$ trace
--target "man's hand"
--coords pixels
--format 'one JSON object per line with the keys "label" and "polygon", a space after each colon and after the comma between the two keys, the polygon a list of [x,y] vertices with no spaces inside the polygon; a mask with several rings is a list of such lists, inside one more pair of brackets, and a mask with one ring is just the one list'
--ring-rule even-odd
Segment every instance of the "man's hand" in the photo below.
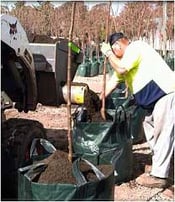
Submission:
{"label": "man's hand", "polygon": [[109,57],[109,55],[113,53],[111,47],[109,43],[107,43],[103,42],[101,48],[102,53],[107,57]]}

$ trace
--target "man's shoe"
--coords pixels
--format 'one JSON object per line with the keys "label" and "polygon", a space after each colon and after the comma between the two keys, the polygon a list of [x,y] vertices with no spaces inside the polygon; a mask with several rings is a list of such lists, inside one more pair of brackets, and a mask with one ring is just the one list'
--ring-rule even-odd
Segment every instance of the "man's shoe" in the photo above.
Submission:
{"label": "man's shoe", "polygon": [[166,197],[167,197],[171,199],[175,199],[174,196],[175,198],[174,193],[175,189],[175,185],[171,185],[171,186],[165,189],[162,193],[163,196]]}
{"label": "man's shoe", "polygon": [[149,173],[145,173],[143,174],[137,178],[136,177],[136,182],[141,185],[146,187],[155,188],[165,188],[167,184],[167,180],[165,178],[161,178],[155,177],[149,174]]}

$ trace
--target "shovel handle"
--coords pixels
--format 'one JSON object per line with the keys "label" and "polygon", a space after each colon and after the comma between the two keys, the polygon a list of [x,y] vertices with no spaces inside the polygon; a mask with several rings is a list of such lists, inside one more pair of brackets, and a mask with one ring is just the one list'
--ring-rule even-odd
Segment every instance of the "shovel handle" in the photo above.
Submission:
{"label": "shovel handle", "polygon": [[[107,58],[105,57],[104,61],[103,76],[103,89],[102,104],[101,115],[104,120],[106,120],[105,105],[105,92],[106,88],[105,90],[106,86],[106,70]],[[106,23],[106,35],[105,40],[106,44],[108,42],[109,26],[110,15],[111,1],[109,1],[108,11]]]}

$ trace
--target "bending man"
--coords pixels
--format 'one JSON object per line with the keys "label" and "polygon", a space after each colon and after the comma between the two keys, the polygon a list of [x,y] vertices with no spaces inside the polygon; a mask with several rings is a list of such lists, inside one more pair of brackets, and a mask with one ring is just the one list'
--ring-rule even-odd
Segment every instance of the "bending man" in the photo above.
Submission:
{"label": "bending man", "polygon": [[150,173],[144,173],[136,179],[136,183],[149,187],[157,187],[159,188],[166,187],[169,172],[170,162],[173,153],[174,145],[175,123],[175,72],[170,69],[169,67],[159,54],[149,45],[145,42],[139,40],[130,43],[126,36],[121,33],[113,33],[109,39],[109,43],[103,43],[101,49],[103,53],[108,59],[115,72],[107,84],[105,96],[108,96],[117,86],[121,81],[125,81],[128,85],[129,89],[134,96],[137,104],[145,109],[148,113],[143,123],[146,137],[152,151],[152,168]]}

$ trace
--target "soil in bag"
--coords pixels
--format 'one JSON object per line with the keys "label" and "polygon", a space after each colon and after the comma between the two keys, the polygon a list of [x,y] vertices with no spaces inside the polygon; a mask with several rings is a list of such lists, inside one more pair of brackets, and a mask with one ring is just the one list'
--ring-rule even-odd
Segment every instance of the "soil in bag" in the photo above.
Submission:
{"label": "soil in bag", "polygon": [[47,168],[43,171],[39,177],[38,182],[41,183],[49,183],[47,184],[56,183],[66,183],[75,184],[76,182],[76,181],[72,173],[72,164],[68,159],[68,154],[65,152],[58,150],[57,149],[54,153],[47,158],[41,161],[47,164]]}
{"label": "soil in bag", "polygon": [[[68,159],[68,154],[65,152],[58,150],[51,155],[47,158],[41,161],[47,164],[47,168],[42,172],[38,179],[38,182],[41,183],[45,183],[49,184],[56,183],[61,183],[76,184],[76,180],[72,172],[72,164]],[[80,169],[88,182],[98,180],[98,179],[94,172],[89,165],[84,162],[80,162]],[[113,171],[113,167],[108,165],[97,165],[99,166],[95,166],[106,176],[110,176]]]}

